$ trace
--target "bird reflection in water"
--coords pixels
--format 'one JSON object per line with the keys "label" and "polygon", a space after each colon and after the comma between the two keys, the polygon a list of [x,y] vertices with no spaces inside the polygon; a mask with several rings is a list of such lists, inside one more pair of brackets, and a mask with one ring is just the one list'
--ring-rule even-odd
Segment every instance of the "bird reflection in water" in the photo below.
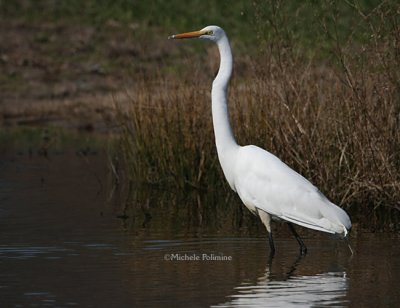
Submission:
{"label": "bird reflection in water", "polygon": [[320,306],[343,305],[346,301],[345,297],[347,293],[349,283],[345,272],[328,272],[312,275],[302,275],[296,274],[297,269],[306,256],[301,254],[296,257],[291,265],[286,267],[276,259],[275,259],[271,253],[264,274],[258,277],[257,282],[243,282],[234,288],[234,294],[228,296],[228,301],[218,304],[212,307],[311,307],[316,305]]}

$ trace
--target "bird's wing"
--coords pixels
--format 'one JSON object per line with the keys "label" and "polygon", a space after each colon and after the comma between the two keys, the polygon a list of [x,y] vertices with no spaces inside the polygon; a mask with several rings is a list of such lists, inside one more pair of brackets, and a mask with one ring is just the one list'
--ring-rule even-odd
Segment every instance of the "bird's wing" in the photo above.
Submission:
{"label": "bird's wing", "polygon": [[341,209],[332,203],[313,185],[306,179],[285,164],[275,156],[262,149],[255,146],[248,146],[240,148],[235,165],[235,188],[245,205],[251,210],[260,209],[272,215],[291,222],[310,228],[331,233],[341,233],[345,232],[343,226],[350,227],[351,223],[346,213]]}

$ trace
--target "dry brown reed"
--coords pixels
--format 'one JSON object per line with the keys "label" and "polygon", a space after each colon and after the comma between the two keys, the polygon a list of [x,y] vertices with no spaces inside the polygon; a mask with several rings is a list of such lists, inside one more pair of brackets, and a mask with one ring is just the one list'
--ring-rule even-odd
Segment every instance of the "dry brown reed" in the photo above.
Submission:
{"label": "dry brown reed", "polygon": [[[384,228],[399,229],[400,195],[400,136],[399,129],[400,94],[399,71],[400,25],[393,22],[391,31],[387,31],[387,13],[379,11],[372,24],[372,17],[359,16],[371,30],[371,39],[362,45],[333,43],[331,61],[302,56],[301,50],[294,48],[278,57],[272,48],[266,48],[258,57],[237,59],[241,68],[244,63],[250,68],[242,77],[240,70],[236,70],[229,92],[231,120],[234,132],[239,144],[256,144],[273,153],[316,185],[331,199],[351,213],[354,221],[362,212],[363,223],[375,226],[384,221]],[[129,112],[122,114],[125,132],[120,142],[131,180],[167,187],[206,189],[211,192],[230,194],[218,164],[214,142],[211,118],[210,97],[211,76],[209,67],[202,68],[200,63],[188,60],[185,65],[189,73],[183,78],[173,74],[144,79],[136,82],[134,89],[129,91],[131,103]],[[216,71],[218,63],[213,63],[212,70]]]}

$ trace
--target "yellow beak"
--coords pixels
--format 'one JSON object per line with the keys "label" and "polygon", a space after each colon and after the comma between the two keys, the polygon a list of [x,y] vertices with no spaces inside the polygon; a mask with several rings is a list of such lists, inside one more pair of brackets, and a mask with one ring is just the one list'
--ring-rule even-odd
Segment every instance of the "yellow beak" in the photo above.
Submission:
{"label": "yellow beak", "polygon": [[204,34],[202,31],[192,31],[194,32],[189,32],[173,35],[168,37],[168,39],[179,39],[194,38],[199,37]]}

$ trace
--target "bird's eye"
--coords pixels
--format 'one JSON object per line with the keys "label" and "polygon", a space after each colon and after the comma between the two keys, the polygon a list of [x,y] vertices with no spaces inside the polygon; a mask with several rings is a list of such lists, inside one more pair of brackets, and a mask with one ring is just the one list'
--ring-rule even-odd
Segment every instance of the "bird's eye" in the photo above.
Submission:
{"label": "bird's eye", "polygon": [[211,30],[207,32],[207,35],[213,35],[213,31]]}

